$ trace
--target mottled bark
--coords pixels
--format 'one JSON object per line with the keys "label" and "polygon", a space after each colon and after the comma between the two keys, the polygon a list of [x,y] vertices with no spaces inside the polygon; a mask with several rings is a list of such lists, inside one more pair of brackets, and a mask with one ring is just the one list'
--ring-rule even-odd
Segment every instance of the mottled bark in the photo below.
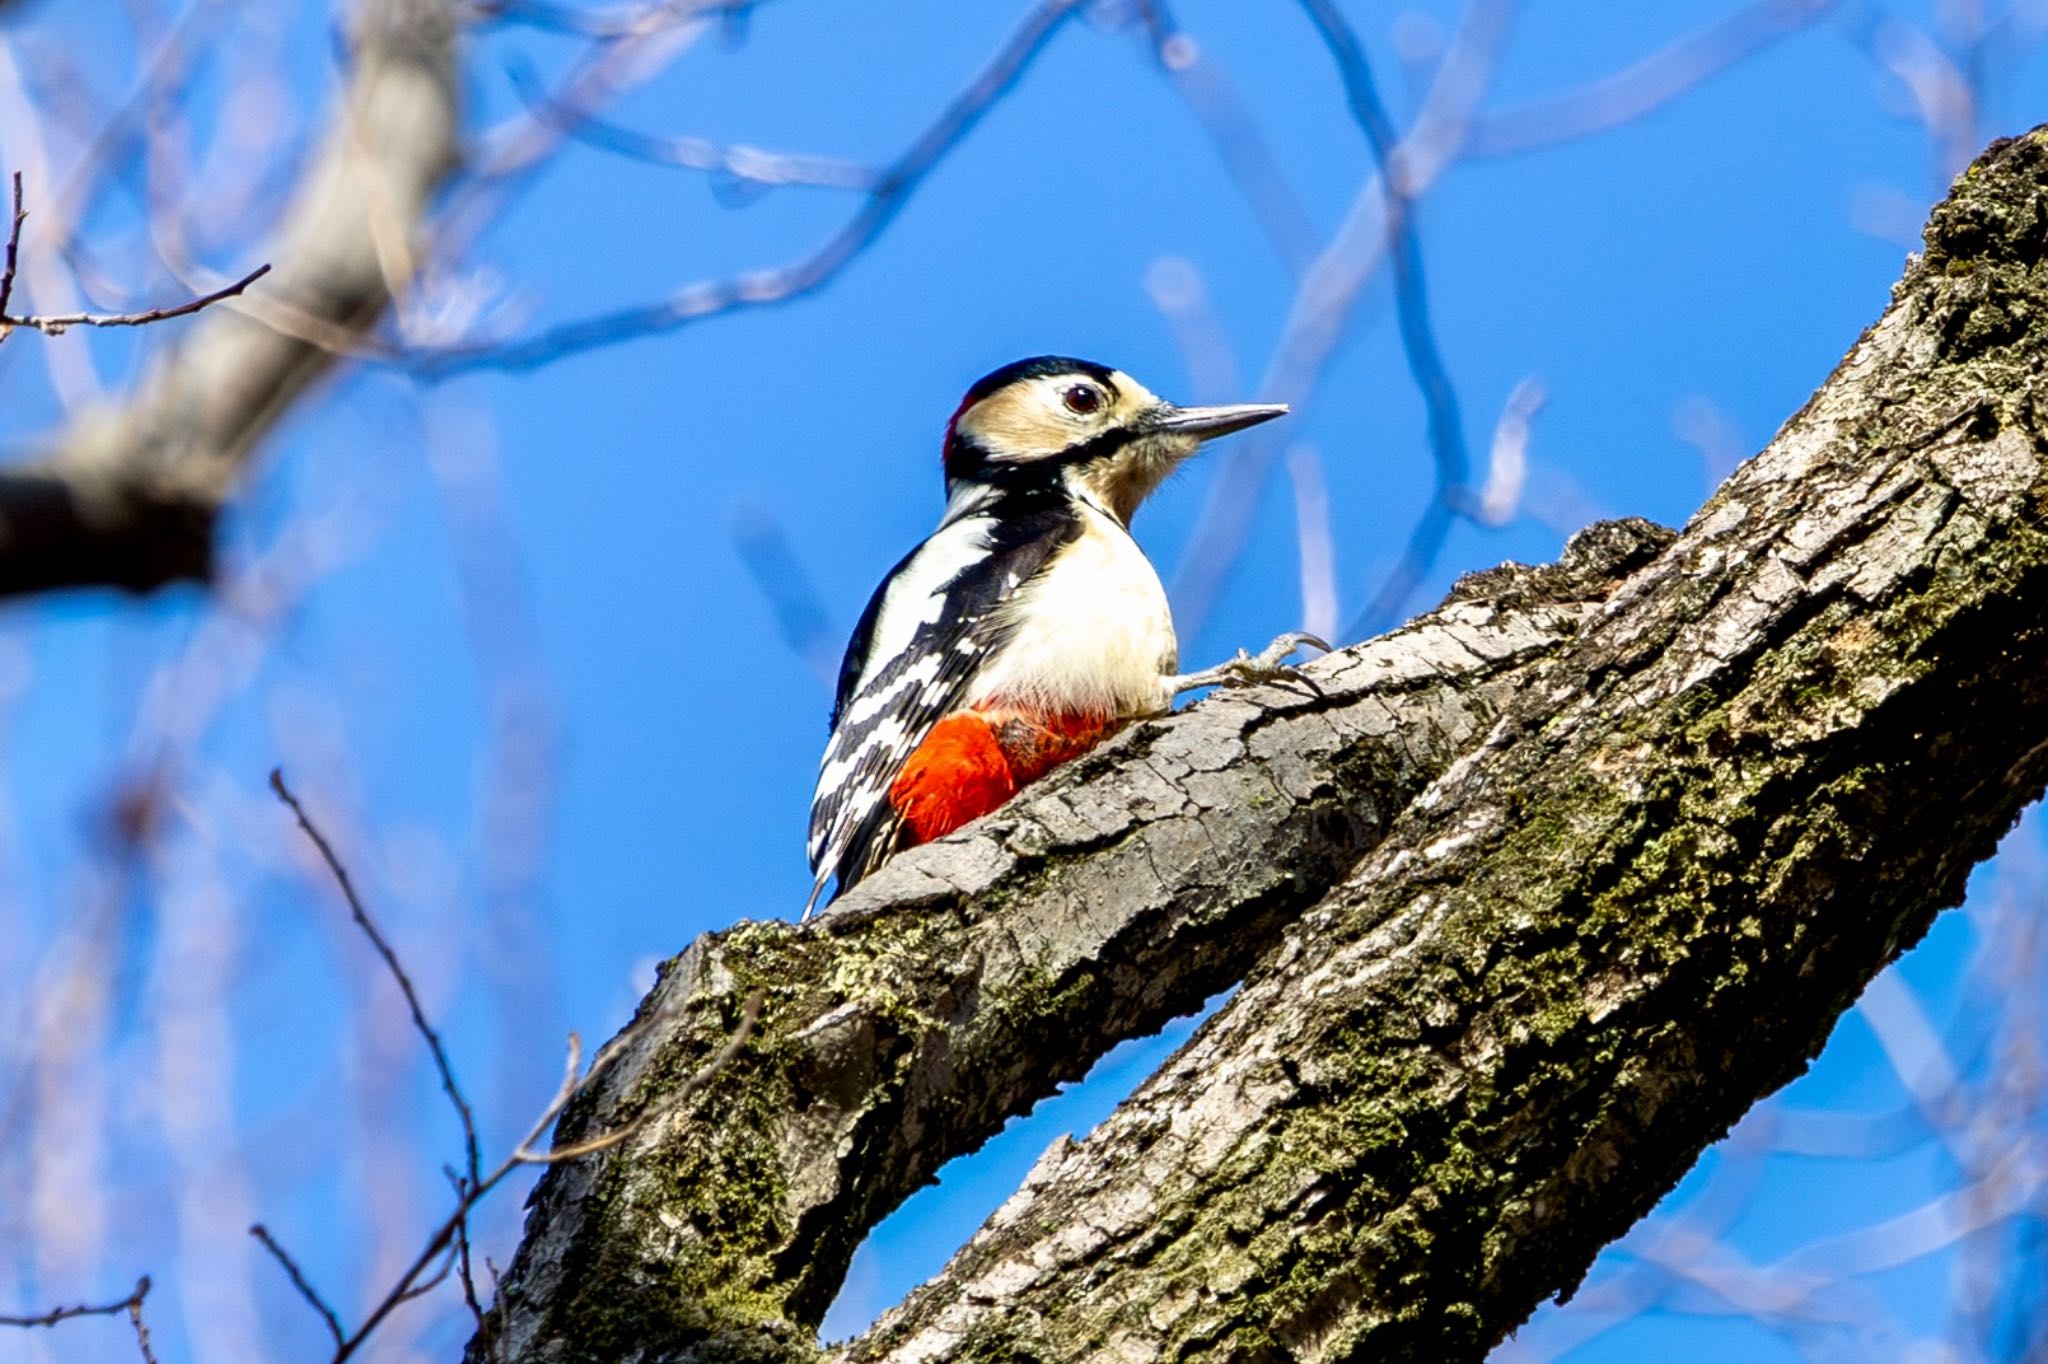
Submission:
{"label": "mottled bark", "polygon": [[[1062,1144],[941,1277],[846,1353],[849,1360],[1472,1359],[1582,1270],[1749,1105],[1798,1071],[1869,976],[1922,932],[2048,773],[2048,405],[2048,129],[1994,149],[1958,183],[1886,313],[1813,400],[1670,544],[1643,525],[1595,528],[1553,569],[1480,574],[1429,618],[1314,666],[1324,698],[1272,690],[1218,700],[1132,733],[950,841],[903,857],[817,925],[749,924],[703,939],[673,965],[642,1010],[661,1020],[565,1130],[588,1134],[654,1107],[662,1116],[614,1152],[552,1171],[540,1190],[492,1342],[509,1359],[797,1359],[816,1353],[808,1335],[863,1231],[935,1171],[1122,1038],[1151,1028],[1250,970],[1243,988],[1174,1060],[1083,1144]],[[711,1086],[661,1111],[759,987],[768,992],[760,1033]]]}
{"label": "mottled bark", "polygon": [[459,107],[453,55],[457,26],[448,0],[364,0],[352,27],[351,68],[344,98],[267,254],[275,267],[239,304],[217,305],[192,322],[163,324],[188,329],[121,402],[85,411],[32,462],[0,471],[0,596],[77,586],[112,586],[138,591],[211,574],[215,522],[252,450],[390,303],[392,283],[409,272],[414,239],[434,189],[457,162]]}
{"label": "mottled bark", "polygon": [[861,1236],[953,1156],[969,1151],[1124,1038],[1148,1034],[1238,979],[1289,919],[1324,894],[1379,837],[1400,807],[1482,734],[1534,665],[1572,634],[1615,580],[1662,549],[1670,532],[1631,521],[1588,531],[1558,567],[1503,569],[1471,580],[1466,593],[1400,632],[1309,668],[1321,690],[1261,688],[1133,729],[958,836],[900,857],[809,926],[754,922],[702,938],[669,968],[641,1013],[661,1018],[563,1128],[566,1137],[629,1121],[720,1046],[752,990],[768,991],[757,1040],[713,1082],[617,1151],[552,1171],[537,1193],[525,1243],[505,1283],[504,1347],[512,1358],[712,1358],[745,1342],[800,1340],[826,1307]]}
{"label": "mottled bark", "polygon": [[1996,149],[1961,179],[1887,312],[1815,397],[1510,705],[1487,743],[1432,784],[1339,889],[1291,927],[1234,1000],[1084,1144],[1058,1147],[943,1275],[849,1354],[857,1364],[945,1360],[1476,1360],[1550,1294],[1570,1291],[1600,1248],[1647,1210],[1748,1106],[1801,1071],[1870,977],[1924,932],[2048,776],[2048,163],[2046,131]]}

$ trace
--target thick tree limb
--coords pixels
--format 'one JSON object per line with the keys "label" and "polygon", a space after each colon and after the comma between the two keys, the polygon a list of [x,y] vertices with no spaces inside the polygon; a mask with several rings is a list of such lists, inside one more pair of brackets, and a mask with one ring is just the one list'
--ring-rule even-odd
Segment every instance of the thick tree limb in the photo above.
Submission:
{"label": "thick tree limb", "polygon": [[385,310],[431,193],[457,160],[458,98],[453,62],[456,22],[447,0],[365,0],[355,20],[351,72],[342,107],[303,181],[270,253],[277,268],[234,311],[212,309],[148,372],[124,403],[83,413],[40,458],[0,472],[0,596],[89,584],[143,590],[211,572],[214,521],[250,453],[306,389],[335,364],[334,346],[360,334]]}
{"label": "thick tree limb", "polygon": [[1572,1290],[1599,1249],[1641,1215],[1748,1106],[1801,1071],[1870,977],[1923,933],[2048,775],[2048,128],[1991,150],[1956,184],[1888,310],[1813,400],[1512,704],[1486,745],[1440,777],[1338,890],[1296,924],[1229,1006],[1083,1145],[1060,1146],[944,1273],[848,1355],[861,1364],[964,1359],[1478,1359],[1548,1295]]}
{"label": "thick tree limb", "polygon": [[[549,1173],[480,1359],[798,1359],[858,1237],[909,1192],[1114,1043],[1184,1011],[1274,946],[1235,999],[1086,1145],[1059,1147],[948,1271],[850,1352],[850,1359],[1475,1358],[1640,1214],[1743,1109],[1798,1071],[1866,979],[1921,932],[2048,774],[2048,380],[2048,129],[1988,153],[1939,210],[1891,309],[1770,448],[1731,480],[1669,551],[1643,526],[1598,528],[1552,570],[1496,570],[1411,627],[1316,666],[1326,700],[1273,692],[1220,700],[1137,730],[952,840],[902,857],[816,925],[746,924],[693,945],[642,1008],[672,1014],[565,1125],[565,1140],[657,1110],[632,1143]],[[759,1035],[714,1084],[671,1109],[667,1097],[731,1031],[742,997],[768,989]],[[1609,599],[1603,576],[1636,569]]]}
{"label": "thick tree limb", "polygon": [[525,1244],[504,1285],[501,1345],[507,1358],[717,1358],[724,1349],[797,1344],[827,1306],[862,1235],[954,1155],[970,1150],[1123,1038],[1151,1032],[1239,978],[1284,922],[1321,896],[1376,840],[1407,799],[1479,737],[1538,661],[1572,633],[1618,577],[1659,550],[1670,534],[1638,521],[1590,531],[1556,569],[1499,569],[1409,628],[1312,669],[1325,696],[1279,690],[1220,700],[1132,731],[957,838],[901,857],[809,927],[757,922],[703,938],[668,969],[641,1016],[670,1015],[621,1061],[601,1095],[564,1124],[564,1141],[670,1106],[671,1087],[729,1034],[742,1000],[758,986],[769,991],[757,1042],[726,1074],[614,1153],[551,1171],[536,1195]]}

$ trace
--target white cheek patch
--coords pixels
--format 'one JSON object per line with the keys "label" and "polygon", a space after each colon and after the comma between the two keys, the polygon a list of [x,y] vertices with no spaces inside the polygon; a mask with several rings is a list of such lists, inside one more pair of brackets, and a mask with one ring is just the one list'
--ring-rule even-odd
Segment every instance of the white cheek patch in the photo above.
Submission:
{"label": "white cheek patch", "polygon": [[1004,389],[981,401],[964,413],[955,429],[975,442],[995,460],[1020,462],[1055,454],[1099,430],[1096,424],[1067,414],[1053,385],[1044,381]]}

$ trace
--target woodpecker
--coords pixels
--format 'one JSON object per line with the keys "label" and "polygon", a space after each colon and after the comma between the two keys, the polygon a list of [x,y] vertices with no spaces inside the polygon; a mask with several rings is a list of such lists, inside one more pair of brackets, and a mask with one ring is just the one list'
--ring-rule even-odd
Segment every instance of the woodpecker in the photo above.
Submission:
{"label": "woodpecker", "polygon": [[1180,407],[1164,401],[1122,371],[1066,356],[1021,360],[990,373],[970,387],[946,428],[943,448],[946,506],[937,530],[896,565],[865,607],[845,654],[811,813],[808,853],[816,878],[805,918],[832,876],[842,893],[900,850],[936,839],[1003,804],[1016,790],[1138,719],[1167,712],[1178,693],[1199,686],[1245,684],[1294,673],[1282,663],[1301,644],[1327,645],[1303,633],[1283,635],[1257,657],[1244,653],[1215,669],[1179,676],[1176,638],[1163,585],[1128,530],[1139,504],[1204,441],[1285,415],[1281,404]]}

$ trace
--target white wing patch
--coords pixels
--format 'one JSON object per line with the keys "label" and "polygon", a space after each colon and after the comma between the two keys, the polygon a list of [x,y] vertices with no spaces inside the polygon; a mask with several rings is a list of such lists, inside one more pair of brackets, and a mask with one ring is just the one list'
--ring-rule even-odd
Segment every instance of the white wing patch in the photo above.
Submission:
{"label": "white wing patch", "polygon": [[1023,575],[1005,574],[984,609],[947,616],[958,604],[953,589],[966,573],[989,562],[991,518],[969,514],[941,525],[886,585],[861,671],[824,753],[812,809],[809,850],[814,869],[848,871],[843,863],[858,842],[878,843],[877,859],[889,843],[887,790],[899,770],[938,719],[957,707],[958,698],[982,660],[992,605],[1014,590]]}

